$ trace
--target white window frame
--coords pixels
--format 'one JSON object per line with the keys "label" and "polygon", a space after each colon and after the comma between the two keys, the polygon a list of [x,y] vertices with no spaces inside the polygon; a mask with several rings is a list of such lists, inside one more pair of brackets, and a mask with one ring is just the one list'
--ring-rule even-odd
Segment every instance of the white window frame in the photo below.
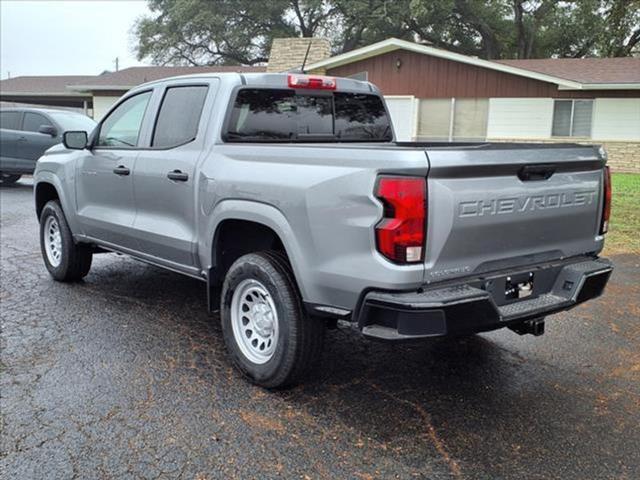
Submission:
{"label": "white window frame", "polygon": [[[453,137],[455,122],[455,113],[456,97],[450,97],[450,105],[448,137],[448,142],[454,142]],[[419,106],[417,102],[424,100],[433,100],[433,98],[416,98],[415,117],[415,134],[417,139],[419,116]],[[488,137],[488,122],[489,116],[490,106],[491,105],[487,104],[486,119],[486,130],[484,138],[485,142]],[[470,98],[485,99],[489,102],[490,98],[488,97],[468,97]],[[466,97],[459,97],[462,98],[468,98]]]}
{"label": "white window frame", "polygon": [[[593,129],[595,110],[595,98],[554,98],[552,106],[552,114],[549,138],[584,138],[593,139]],[[574,119],[575,101],[590,101],[592,105],[591,114],[589,133],[588,136],[576,136],[572,135]],[[558,101],[571,101],[571,110],[569,128],[569,135],[554,135],[553,132],[555,117],[555,103]]]}

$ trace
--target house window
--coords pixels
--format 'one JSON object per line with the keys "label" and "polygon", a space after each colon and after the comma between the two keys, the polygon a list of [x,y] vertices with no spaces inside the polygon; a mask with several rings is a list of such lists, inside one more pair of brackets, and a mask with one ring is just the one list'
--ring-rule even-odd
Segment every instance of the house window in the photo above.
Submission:
{"label": "house window", "polygon": [[368,81],[368,73],[367,71],[363,71],[348,76],[347,78],[350,78],[355,80],[364,81]]}
{"label": "house window", "polygon": [[488,106],[489,103],[487,99],[468,98],[462,99],[454,99],[454,119],[452,131],[452,141],[482,141],[486,139],[487,132]]}
{"label": "house window", "polygon": [[422,140],[433,141],[485,141],[487,130],[488,106],[488,99],[478,98],[449,98],[447,99],[420,99],[418,125],[418,138]]}
{"label": "house window", "polygon": [[554,108],[552,132],[552,136],[577,137],[591,137],[591,131],[593,104],[593,100],[554,100]]}

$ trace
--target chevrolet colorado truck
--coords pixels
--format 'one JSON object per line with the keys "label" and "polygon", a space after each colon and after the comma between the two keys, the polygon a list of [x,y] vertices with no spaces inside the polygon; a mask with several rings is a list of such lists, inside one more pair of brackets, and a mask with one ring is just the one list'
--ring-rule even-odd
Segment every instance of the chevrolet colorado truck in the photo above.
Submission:
{"label": "chevrolet colorado truck", "polygon": [[573,307],[602,293],[613,268],[610,262],[600,257],[610,212],[611,188],[604,150],[592,146],[471,143],[395,143],[391,121],[380,92],[372,84],[351,79],[293,74],[208,74],[172,78],[140,85],[121,98],[89,136],[83,131],[65,133],[62,144],[51,148],[38,160],[35,175],[35,202],[44,264],[55,280],[78,281],[88,274],[94,254],[112,250],[206,282],[209,310],[219,310],[225,344],[236,367],[253,382],[271,389],[299,382],[321,356],[324,331],[341,319],[355,322],[364,336],[393,342],[445,335],[465,335],[506,327],[520,334],[542,334],[545,316]]}

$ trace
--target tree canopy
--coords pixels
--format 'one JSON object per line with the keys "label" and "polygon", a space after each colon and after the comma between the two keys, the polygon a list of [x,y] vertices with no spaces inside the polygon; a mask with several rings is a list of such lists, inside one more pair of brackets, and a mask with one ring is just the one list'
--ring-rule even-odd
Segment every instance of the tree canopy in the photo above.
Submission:
{"label": "tree canopy", "polygon": [[341,53],[391,37],[406,39],[488,59],[603,56],[628,56],[640,50],[640,0],[308,0],[147,0],[152,14],[139,19],[135,27],[137,58],[165,65],[256,65],[267,61],[273,38],[322,36],[331,39],[334,53]]}

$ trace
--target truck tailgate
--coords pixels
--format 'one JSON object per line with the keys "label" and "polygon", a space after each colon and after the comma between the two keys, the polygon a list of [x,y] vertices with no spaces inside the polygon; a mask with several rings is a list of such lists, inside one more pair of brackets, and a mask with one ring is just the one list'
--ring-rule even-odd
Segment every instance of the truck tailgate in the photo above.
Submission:
{"label": "truck tailgate", "polygon": [[428,223],[425,262],[425,281],[429,283],[460,276],[508,268],[601,251],[604,241],[599,232],[602,204],[604,161],[595,146],[557,145],[486,144],[469,146],[426,147],[430,168],[428,176]]}

